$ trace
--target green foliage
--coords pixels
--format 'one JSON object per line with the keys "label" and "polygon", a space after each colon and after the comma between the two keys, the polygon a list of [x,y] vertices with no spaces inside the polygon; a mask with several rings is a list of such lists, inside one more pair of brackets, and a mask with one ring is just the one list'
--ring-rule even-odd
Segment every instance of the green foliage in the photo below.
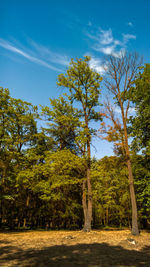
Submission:
{"label": "green foliage", "polygon": [[68,99],[67,95],[62,96],[57,99],[50,99],[50,101],[51,107],[42,107],[42,115],[45,116],[47,123],[48,128],[44,129],[46,133],[50,135],[55,141],[56,147],[62,149],[67,148],[71,150],[76,151],[77,149],[75,142],[75,138],[77,134],[77,127],[79,127],[80,126],[79,121],[79,114],[78,114],[76,109],[74,108],[73,107]]}
{"label": "green foliage", "polygon": [[102,80],[101,76],[96,72],[91,69],[89,65],[90,58],[89,57],[85,57],[83,61],[82,59],[77,59],[76,62],[72,59],[70,65],[65,76],[63,73],[58,76],[58,85],[69,89],[70,95],[70,99],[72,102],[75,101],[79,102],[82,106],[82,108],[80,111],[83,116],[85,116],[85,112],[87,114],[87,118],[89,122],[91,120],[95,120],[99,119],[99,113],[95,111],[95,107],[100,105],[99,100],[100,91],[99,86],[100,88],[100,83]]}
{"label": "green foliage", "polygon": [[127,169],[125,164],[120,158],[116,157],[105,157],[98,161],[97,161],[92,164],[92,169],[91,176],[92,174],[93,194],[93,198],[95,210],[95,223],[97,226],[116,225],[116,226],[123,225],[129,225],[130,209],[129,210],[130,203],[130,199],[128,191],[128,180]]}
{"label": "green foliage", "polygon": [[36,119],[37,113],[36,115],[37,108],[26,102],[19,99],[15,99],[10,97],[8,89],[1,88],[0,91],[1,98],[0,99],[0,160],[1,176],[5,179],[6,173],[9,169],[13,168],[16,163],[22,162],[23,153],[23,149],[29,145],[33,145],[35,140],[35,135],[37,131],[35,117]]}
{"label": "green foliage", "polygon": [[[39,176],[39,181],[41,176],[42,177],[44,178],[37,184],[38,192],[40,188],[40,190],[42,194],[42,198],[48,196],[49,199],[54,198],[58,199],[61,197],[59,196],[60,192],[59,189],[69,185],[75,185],[81,183],[81,178],[83,178],[85,164],[83,159],[77,156],[70,151],[66,149],[55,152],[48,152],[45,158],[45,163],[40,165],[35,166],[37,167],[32,170],[35,172],[37,177]],[[36,187],[33,189],[37,190]]]}
{"label": "green foliage", "polygon": [[17,99],[12,98],[9,94],[9,90],[1,88],[0,91],[1,98],[0,101],[0,134],[1,146],[12,151],[16,150],[14,151],[20,152],[23,146],[31,144],[31,143],[34,139],[34,133],[36,133],[36,123],[35,119],[37,107],[32,106],[30,103]]}
{"label": "green foliage", "polygon": [[[62,225],[64,225],[69,218],[70,224],[76,224],[76,222],[80,220],[81,212],[81,197],[80,199],[81,184],[83,177],[85,169],[85,163],[83,159],[78,157],[70,151],[66,149],[62,150],[58,150],[57,152],[49,152],[47,151],[43,162],[38,161],[38,156],[34,158],[35,164],[30,164],[24,168],[18,174],[17,179],[17,183],[19,190],[30,193],[30,195],[38,195],[39,200],[42,201],[43,205],[47,206],[49,203],[52,208],[49,212],[49,218],[46,219],[50,223],[55,224],[55,219],[63,218]],[[33,151],[29,150],[26,156],[28,162],[33,160],[32,155]],[[55,212],[56,218],[53,216],[53,212]]]}
{"label": "green foliage", "polygon": [[133,167],[133,171],[135,179],[135,184],[137,201],[139,212],[139,218],[141,223],[141,227],[145,227],[144,228],[148,227],[148,225],[150,221],[150,159],[141,155],[135,155],[132,157]]}
{"label": "green foliage", "polygon": [[142,149],[148,155],[150,155],[150,64],[146,64],[142,71],[139,74],[135,82],[135,87],[133,87],[130,93],[130,97],[135,104],[136,113],[135,117],[131,119],[132,125],[132,129],[134,138],[133,147],[137,149],[137,150],[141,150]]}
{"label": "green foliage", "polygon": [[[1,88],[0,91],[0,153],[0,177],[1,203],[1,217],[3,218],[8,211],[11,211],[9,216],[11,219],[11,213],[15,211],[12,208],[16,201],[18,196],[18,192],[16,192],[16,177],[21,168],[24,161],[24,149],[29,146],[34,145],[35,139],[35,135],[37,131],[36,124],[37,111],[37,107],[32,106],[31,104],[21,100],[12,98],[9,93],[9,90]],[[5,210],[6,206],[8,208]]]}
{"label": "green foliage", "polygon": [[[69,89],[69,95],[65,94],[57,99],[50,99],[50,107],[42,107],[42,117],[38,115],[37,108],[30,103],[11,97],[8,89],[0,88],[0,226],[6,226],[12,228],[21,227],[61,229],[77,229],[83,227],[83,213],[82,209],[83,193],[85,193],[87,207],[89,198],[87,182],[85,192],[82,187],[87,178],[87,168],[91,169],[90,178],[92,186],[93,210],[93,227],[110,226],[130,226],[131,217],[130,200],[128,190],[129,185],[127,174],[127,168],[124,162],[124,155],[120,147],[116,145],[116,150],[119,156],[105,157],[100,160],[91,160],[90,153],[91,140],[96,131],[89,125],[92,120],[101,120],[103,114],[99,115],[98,111],[100,90],[99,88],[102,77],[89,67],[89,58],[72,60],[66,74],[58,75],[58,85]],[[148,228],[150,224],[150,184],[149,135],[150,129],[149,125],[150,65],[146,64],[144,69],[140,72],[133,87],[126,93],[121,92],[121,98],[124,103],[131,99],[135,104],[137,116],[132,118],[132,129],[134,137],[133,144],[137,151],[142,149],[143,155],[135,155],[133,152],[131,157],[140,224],[141,227]],[[114,129],[110,124],[110,141],[124,142],[121,125],[116,120]],[[46,120],[47,126],[37,129],[37,120]],[[111,118],[115,120],[113,110],[110,110]],[[103,128],[106,128],[103,121]],[[42,126],[46,122],[42,121]]]}

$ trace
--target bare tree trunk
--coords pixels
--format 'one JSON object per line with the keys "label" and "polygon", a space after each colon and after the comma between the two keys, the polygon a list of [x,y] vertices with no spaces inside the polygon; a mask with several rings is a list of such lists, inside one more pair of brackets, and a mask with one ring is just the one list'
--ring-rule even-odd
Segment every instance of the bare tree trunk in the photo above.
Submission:
{"label": "bare tree trunk", "polygon": [[26,216],[23,221],[23,228],[26,228]]}
{"label": "bare tree trunk", "polygon": [[137,207],[135,193],[133,179],[131,164],[130,157],[127,161],[127,164],[129,176],[129,181],[130,195],[131,199],[132,211],[132,234],[135,235],[139,235],[138,222]]}
{"label": "bare tree trunk", "polygon": [[109,217],[108,206],[106,209],[106,224],[108,227]]}
{"label": "bare tree trunk", "polygon": [[91,230],[91,221],[92,207],[90,202],[89,199],[88,195],[86,191],[87,191],[86,188],[87,190],[86,185],[87,181],[86,178],[83,182],[83,190],[82,201],[84,216],[84,224],[83,231],[88,232]]}
{"label": "bare tree trunk", "polygon": [[[106,87],[113,95],[115,100],[114,104],[117,104],[121,111],[122,118],[122,122],[120,124],[120,116],[116,116],[114,111],[111,107],[109,102],[105,104],[106,110],[106,118],[110,119],[113,123],[116,136],[118,135],[118,140],[122,141],[121,146],[126,158],[126,162],[128,170],[129,185],[131,202],[132,208],[132,234],[137,235],[139,234],[137,218],[137,208],[135,195],[133,177],[129,150],[128,141],[127,126],[128,118],[128,114],[130,106],[130,99],[129,95],[130,90],[133,86],[137,74],[141,65],[141,60],[136,53],[126,53],[117,58],[113,55],[109,56],[107,60],[107,74],[104,78]],[[109,129],[111,132],[107,131],[109,138],[110,136],[110,132],[112,136],[112,130],[110,126]]]}
{"label": "bare tree trunk", "polygon": [[[90,134],[88,134],[87,139],[87,164],[86,177],[86,181],[84,183],[83,194],[85,195],[83,199],[84,218],[84,226],[83,230],[87,232],[89,232],[91,230],[92,214],[92,192],[91,179],[90,175],[91,161],[90,142]],[[87,117],[85,114],[86,129],[89,130],[88,126],[88,122]],[[86,183],[87,182],[87,195],[86,192]]]}
{"label": "bare tree trunk", "polygon": [[87,173],[87,177],[88,193],[88,209],[87,220],[86,231],[90,231],[91,229],[92,213],[92,190],[91,186],[90,173],[90,169],[88,166]]}
{"label": "bare tree trunk", "polygon": [[130,155],[129,150],[128,141],[127,132],[126,123],[123,118],[124,127],[125,143],[125,148],[127,164],[128,172],[129,184],[130,194],[132,210],[132,234],[135,235],[139,235],[138,222],[137,207],[135,194],[134,185],[132,170],[131,163]]}
{"label": "bare tree trunk", "polygon": [[26,215],[24,216],[26,216],[23,221],[23,228],[27,227],[26,226],[27,216],[29,204],[29,199],[30,201],[29,195],[27,195],[26,204]]}
{"label": "bare tree trunk", "polygon": [[87,215],[87,204],[86,197],[87,199],[86,192],[86,179],[83,180],[83,185],[82,192],[83,190],[82,197],[82,202],[84,217],[84,226],[83,231],[86,227]]}

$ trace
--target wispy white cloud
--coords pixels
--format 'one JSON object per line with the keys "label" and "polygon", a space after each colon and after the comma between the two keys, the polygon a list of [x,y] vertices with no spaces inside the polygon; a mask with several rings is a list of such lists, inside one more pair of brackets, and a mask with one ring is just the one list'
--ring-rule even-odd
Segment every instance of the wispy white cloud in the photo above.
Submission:
{"label": "wispy white cloud", "polygon": [[126,23],[129,25],[127,26],[133,27],[133,23],[131,22]]}
{"label": "wispy white cloud", "polygon": [[95,50],[98,51],[99,51],[107,55],[113,54],[115,50],[115,45],[111,45],[113,46],[104,46],[96,48],[95,46]]}
{"label": "wispy white cloud", "polygon": [[100,30],[100,43],[104,45],[108,45],[112,43],[114,40],[112,33],[112,30],[110,29],[108,30],[104,31],[106,30]]}
{"label": "wispy white cloud", "polygon": [[31,46],[35,49],[40,56],[46,58],[47,61],[51,62],[65,66],[68,66],[70,61],[69,60],[68,56],[57,53],[52,51],[48,48],[42,45],[38,44],[32,40],[30,39],[29,38],[29,42]]}
{"label": "wispy white cloud", "polygon": [[86,35],[91,39],[97,41],[97,45],[99,44],[103,45],[101,44],[106,45],[111,44],[113,41],[112,30],[110,29],[106,31],[105,31],[100,28],[99,28],[97,33],[95,34],[91,34],[93,33],[86,32]]}
{"label": "wispy white cloud", "polygon": [[114,57],[120,58],[124,55],[125,55],[126,50],[124,49],[126,48],[122,48],[118,51],[115,51],[112,53]]}
{"label": "wispy white cloud", "polygon": [[[33,41],[32,43],[30,39],[30,44],[32,48],[31,50],[27,52],[24,50],[17,47],[13,44],[5,40],[0,38],[0,47],[1,47],[12,52],[17,54],[29,60],[30,61],[48,68],[55,71],[62,71],[59,67],[55,66],[56,65],[60,65],[67,66],[69,63],[69,61],[67,57],[60,54],[54,53],[46,47],[38,45],[34,42]],[[55,65],[53,65],[50,63],[54,63]],[[34,54],[36,56],[33,56],[33,52]]]}
{"label": "wispy white cloud", "polygon": [[136,39],[136,36],[131,34],[122,34],[123,36],[123,43],[125,44],[131,39]]}
{"label": "wispy white cloud", "polygon": [[98,42],[99,40],[99,35],[97,34],[98,35],[93,35],[93,34],[86,31],[85,33],[87,37],[90,37],[88,38],[94,40]]}
{"label": "wispy white cloud", "polygon": [[111,29],[105,30],[98,28],[98,29],[97,33],[93,34],[92,32],[92,34],[88,32],[86,34],[93,42],[94,40],[94,44],[92,44],[92,49],[96,51],[100,52],[106,55],[110,55],[111,54],[115,56],[116,57],[120,57],[125,51],[127,43],[132,39],[136,40],[136,36],[131,34],[125,34],[123,33],[120,40],[119,40],[115,38],[114,37]]}
{"label": "wispy white cloud", "polygon": [[102,63],[101,60],[91,56],[90,65],[90,67],[99,73],[102,74],[106,71],[105,67]]}

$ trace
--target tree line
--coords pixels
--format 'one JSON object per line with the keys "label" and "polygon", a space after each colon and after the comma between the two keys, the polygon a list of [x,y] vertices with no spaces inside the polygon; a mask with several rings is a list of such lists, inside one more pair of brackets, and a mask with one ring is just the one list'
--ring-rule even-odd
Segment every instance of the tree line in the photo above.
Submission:
{"label": "tree line", "polygon": [[[9,90],[5,88],[0,88],[0,190],[1,194],[0,201],[0,228],[22,228],[71,229],[82,229],[89,232],[91,228],[110,227],[130,227],[134,235],[139,234],[139,228],[148,228],[150,224],[150,126],[149,118],[150,114],[150,64],[141,67],[141,62],[136,53],[127,53],[117,57],[111,56],[106,59],[105,66],[105,73],[103,77],[90,67],[90,57],[72,60],[65,74],[59,74],[57,82],[58,86],[64,88],[64,93],[58,99],[50,99],[50,105],[37,107],[20,99],[16,99],[11,96]],[[105,157],[99,160],[91,157],[91,145],[94,135],[114,143],[115,156]],[[102,91],[103,87],[106,100],[102,101]]]}

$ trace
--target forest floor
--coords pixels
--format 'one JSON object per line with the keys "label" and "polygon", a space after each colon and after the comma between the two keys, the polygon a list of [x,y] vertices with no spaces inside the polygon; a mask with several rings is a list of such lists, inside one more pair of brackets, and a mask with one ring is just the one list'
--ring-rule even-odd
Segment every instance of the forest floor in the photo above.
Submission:
{"label": "forest floor", "polygon": [[101,230],[97,231],[92,231],[89,233],[85,233],[81,231],[37,231],[15,232],[6,232],[0,233],[0,266],[4,267],[8,266],[45,267],[49,266],[51,267],[55,266],[62,267],[72,267],[83,266],[88,267],[123,266],[146,266],[144,267],[150,266],[150,233],[143,231],[141,232],[140,236],[132,236],[128,230],[112,230],[108,231]]}

